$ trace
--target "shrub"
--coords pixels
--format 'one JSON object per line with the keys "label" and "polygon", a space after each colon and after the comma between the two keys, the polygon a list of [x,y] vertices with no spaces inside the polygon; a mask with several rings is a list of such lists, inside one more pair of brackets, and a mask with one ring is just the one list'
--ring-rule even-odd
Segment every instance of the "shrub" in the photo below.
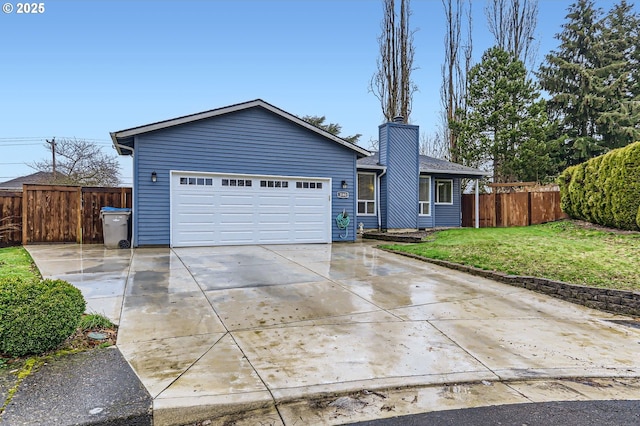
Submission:
{"label": "shrub", "polygon": [[559,177],[558,182],[561,193],[561,207],[570,217],[581,219],[606,226],[632,230],[640,230],[640,142],[636,142],[623,148],[617,149],[576,166],[568,167]]}
{"label": "shrub", "polygon": [[68,282],[61,280],[31,280],[18,277],[7,277],[0,280],[0,351],[11,356],[21,356],[29,354],[39,354],[54,349],[74,332],[85,309],[86,303],[80,291]]}

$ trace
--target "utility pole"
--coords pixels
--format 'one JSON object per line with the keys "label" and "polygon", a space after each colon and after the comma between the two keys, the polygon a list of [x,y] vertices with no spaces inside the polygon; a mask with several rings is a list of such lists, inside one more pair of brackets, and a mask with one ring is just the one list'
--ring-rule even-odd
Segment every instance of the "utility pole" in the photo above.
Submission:
{"label": "utility pole", "polygon": [[56,180],[56,154],[55,137],[53,137],[51,141],[47,140],[46,141],[47,143],[51,145],[52,159],[52,180]]}

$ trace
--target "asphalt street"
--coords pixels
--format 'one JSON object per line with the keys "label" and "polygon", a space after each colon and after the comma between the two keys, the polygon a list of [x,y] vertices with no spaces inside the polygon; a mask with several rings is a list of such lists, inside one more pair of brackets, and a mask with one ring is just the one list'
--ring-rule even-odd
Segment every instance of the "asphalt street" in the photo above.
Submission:
{"label": "asphalt street", "polygon": [[416,426],[420,425],[457,426],[491,425],[520,426],[601,426],[605,425],[614,426],[640,426],[640,401],[611,401],[578,401],[518,404],[433,412],[364,422],[352,423],[351,426]]}

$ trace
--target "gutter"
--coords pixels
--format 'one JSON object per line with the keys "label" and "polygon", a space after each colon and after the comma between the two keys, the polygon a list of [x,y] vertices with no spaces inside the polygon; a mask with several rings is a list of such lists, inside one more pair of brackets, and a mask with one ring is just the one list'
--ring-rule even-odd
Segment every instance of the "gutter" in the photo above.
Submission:
{"label": "gutter", "polygon": [[420,174],[441,174],[454,175],[467,176],[473,178],[479,178],[483,176],[491,176],[492,172],[479,171],[479,173],[475,173],[471,171],[451,170],[437,169],[424,169],[420,170]]}
{"label": "gutter", "polygon": [[126,154],[133,157],[135,149],[131,147],[118,143],[115,133],[111,132],[110,133],[110,134],[112,141],[113,146],[115,147],[119,155],[126,155],[122,153],[122,149],[126,149],[126,150],[130,151],[130,154]]}

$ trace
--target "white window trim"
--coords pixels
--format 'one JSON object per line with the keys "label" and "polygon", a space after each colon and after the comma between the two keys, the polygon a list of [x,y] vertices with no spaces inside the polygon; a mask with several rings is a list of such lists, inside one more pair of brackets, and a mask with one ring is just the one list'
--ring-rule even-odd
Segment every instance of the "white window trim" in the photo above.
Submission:
{"label": "white window trim", "polygon": [[[427,201],[420,201],[420,198],[419,201],[419,216],[423,217],[427,217],[431,216],[432,208],[432,197],[431,176],[421,175],[419,175],[419,181],[420,183],[420,179],[428,179],[429,193],[429,200]],[[429,204],[429,213],[427,214],[423,214],[422,211],[422,205],[425,204]]]}
{"label": "white window trim", "polygon": [[[366,172],[357,172],[356,181],[356,216],[371,216],[373,217],[377,215],[377,207],[378,203],[377,196],[377,184],[376,173]],[[373,193],[374,197],[373,200],[367,199],[367,200],[359,198],[358,187],[358,181],[359,175],[369,175],[373,176]],[[358,213],[358,206],[360,202],[364,202],[368,203],[372,202],[375,204],[373,209],[374,213]]]}
{"label": "white window trim", "polygon": [[[434,180],[435,186],[434,184],[435,194],[435,204],[438,205],[453,205],[454,189],[454,184],[453,179],[436,179]],[[451,202],[440,202],[439,200],[438,183],[441,182],[450,182],[451,186]]]}

